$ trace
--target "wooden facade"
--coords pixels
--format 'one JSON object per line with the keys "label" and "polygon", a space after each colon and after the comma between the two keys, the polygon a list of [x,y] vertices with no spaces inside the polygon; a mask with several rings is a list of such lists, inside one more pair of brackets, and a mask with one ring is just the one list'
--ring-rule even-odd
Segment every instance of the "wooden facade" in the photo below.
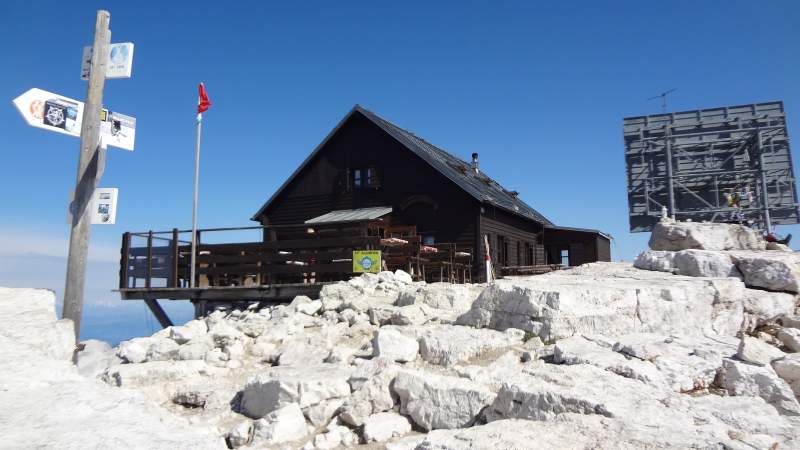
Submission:
{"label": "wooden facade", "polygon": [[516,192],[506,190],[474,166],[459,159],[360,107],[356,106],[252,218],[264,226],[298,224],[331,211],[381,206],[391,207],[390,224],[415,226],[424,243],[451,243],[470,250],[474,257],[473,280],[483,280],[484,236],[488,237],[495,267],[512,267],[551,264],[579,265],[586,262],[610,260],[609,237],[597,231],[557,227],[517,198]]}

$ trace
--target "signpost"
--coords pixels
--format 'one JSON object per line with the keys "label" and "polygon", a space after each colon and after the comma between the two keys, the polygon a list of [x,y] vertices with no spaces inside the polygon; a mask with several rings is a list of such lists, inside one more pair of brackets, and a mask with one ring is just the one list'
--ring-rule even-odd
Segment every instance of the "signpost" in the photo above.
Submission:
{"label": "signpost", "polygon": [[[84,103],[73,99],[36,88],[32,88],[13,100],[15,105],[20,113],[29,125],[40,128],[73,136],[80,137],[84,111]],[[132,151],[134,147],[136,122],[135,118],[102,108],[99,114],[100,122],[100,131],[104,144]]]}
{"label": "signpost", "polygon": [[[110,224],[115,223],[117,188],[96,189],[104,168],[106,144],[131,151],[134,147],[136,120],[132,117],[102,108],[103,92],[106,78],[128,78],[131,74],[133,47],[132,43],[110,44],[110,13],[100,9],[96,15],[93,45],[88,50],[84,49],[84,58],[81,78],[89,80],[85,103],[39,89],[31,89],[15,99],[14,103],[29,125],[55,132],[80,137],[80,152],[75,190],[69,210],[71,214],[71,229],[64,295],[63,317],[73,321],[76,342],[79,338],[83,303],[83,294],[91,223]],[[72,359],[77,360],[77,351]]]}

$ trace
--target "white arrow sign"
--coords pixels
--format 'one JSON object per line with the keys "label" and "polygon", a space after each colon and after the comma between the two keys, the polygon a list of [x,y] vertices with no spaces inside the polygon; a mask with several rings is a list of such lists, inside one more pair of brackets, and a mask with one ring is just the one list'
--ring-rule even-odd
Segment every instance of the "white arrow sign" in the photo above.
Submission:
{"label": "white arrow sign", "polygon": [[[80,133],[84,106],[82,102],[45,91],[34,87],[12,101],[28,124],[32,126],[73,136],[80,137]],[[101,138],[106,145],[133,151],[134,147],[136,122],[135,118],[104,109],[101,113]]]}

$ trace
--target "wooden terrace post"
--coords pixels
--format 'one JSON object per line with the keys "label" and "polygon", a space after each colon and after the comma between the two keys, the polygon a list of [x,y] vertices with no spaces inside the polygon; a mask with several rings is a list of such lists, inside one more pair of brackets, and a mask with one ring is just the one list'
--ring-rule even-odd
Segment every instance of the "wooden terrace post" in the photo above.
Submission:
{"label": "wooden terrace post", "polygon": [[125,231],[122,236],[121,256],[120,265],[120,271],[119,288],[122,289],[128,288],[128,271],[129,267],[130,233]]}
{"label": "wooden terrace post", "polygon": [[179,244],[178,240],[179,236],[177,228],[173,228],[172,233],[172,273],[170,287],[179,287]]}
{"label": "wooden terrace post", "polygon": [[152,263],[152,256],[153,234],[152,230],[148,232],[147,247],[147,268],[145,284],[146,289],[151,287]]}

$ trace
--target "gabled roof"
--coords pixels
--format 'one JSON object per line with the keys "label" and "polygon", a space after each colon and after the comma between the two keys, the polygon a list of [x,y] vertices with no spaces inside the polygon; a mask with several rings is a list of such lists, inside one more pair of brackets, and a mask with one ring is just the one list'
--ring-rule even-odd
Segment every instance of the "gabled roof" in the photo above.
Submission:
{"label": "gabled roof", "polygon": [[376,114],[360,106],[356,105],[328,135],[273,195],[259,210],[251,220],[256,220],[288,185],[325,145],[342,125],[348,121],[354,114],[359,113],[374,123],[405,147],[421,158],[440,173],[452,181],[463,190],[480,202],[500,208],[518,216],[541,223],[546,226],[555,225],[534,209],[518,198],[515,192],[509,191],[481,171],[476,173],[468,163],[440,148],[382,118]]}

